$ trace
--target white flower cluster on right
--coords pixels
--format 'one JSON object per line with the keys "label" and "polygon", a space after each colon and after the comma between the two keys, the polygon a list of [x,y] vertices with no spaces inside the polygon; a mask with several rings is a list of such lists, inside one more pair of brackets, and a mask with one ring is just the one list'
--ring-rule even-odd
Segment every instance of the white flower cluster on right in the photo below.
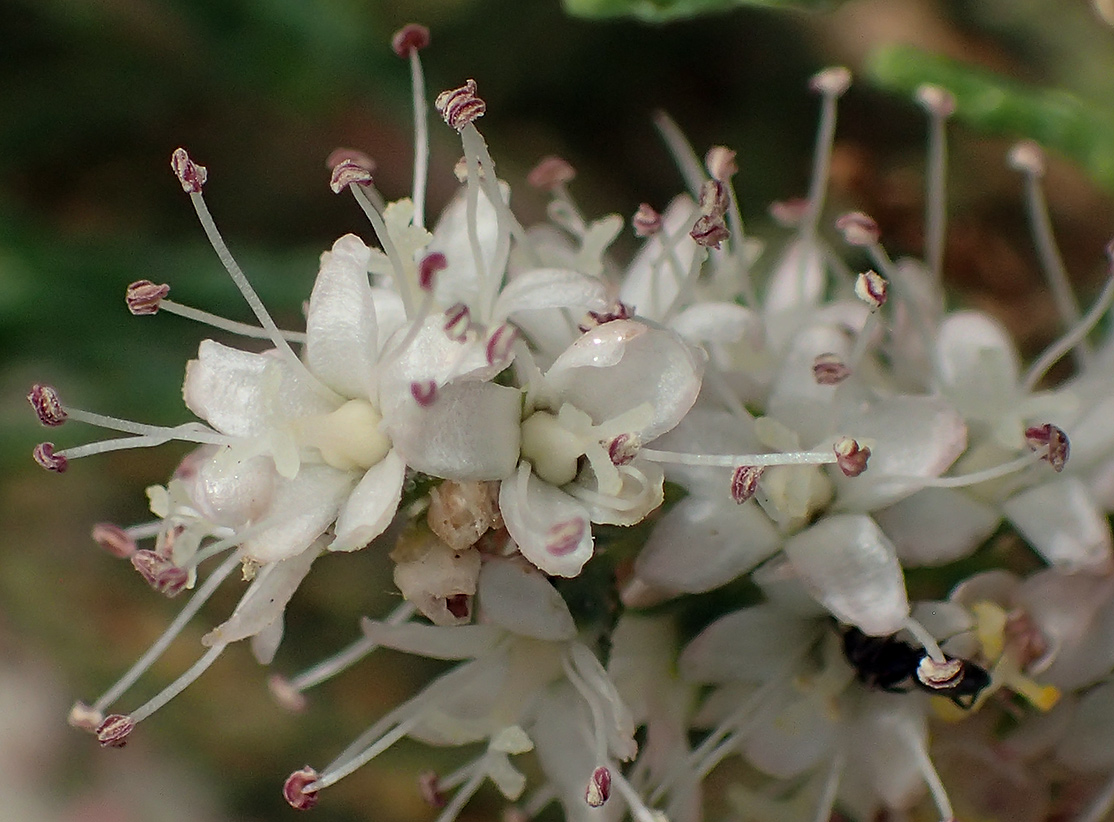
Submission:
{"label": "white flower cluster on right", "polygon": [[[182,440],[198,444],[167,484],[148,489],[154,520],[127,528],[102,523],[93,535],[165,595],[196,589],[168,631],[109,692],[69,717],[111,748],[204,672],[229,644],[248,638],[260,663],[271,664],[283,636],[285,607],[319,558],[366,548],[390,551],[403,604],[383,619],[366,618],[357,642],[297,677],[270,679],[279,703],[298,710],[306,692],[380,646],[459,663],[361,734],[326,767],[295,770],[282,789],[293,808],[310,809],[326,789],[406,736],[438,746],[484,745],[454,773],[421,777],[422,794],[451,822],[486,779],[508,799],[508,819],[527,819],[557,801],[568,819],[701,820],[706,775],[722,767],[735,818],[773,821],[905,814],[929,796],[939,818],[1101,820],[1114,804],[1114,567],[1109,519],[1114,497],[1114,340],[1091,340],[1114,299],[1114,277],[1085,314],[1072,296],[1042,210],[1040,150],[1023,144],[1010,157],[1025,179],[1039,247],[1065,334],[1025,370],[1006,330],[983,312],[948,309],[943,289],[945,122],[955,105],[946,90],[924,87],[918,97],[931,118],[925,260],[889,258],[874,220],[856,211],[830,223],[823,207],[838,101],[851,81],[846,69],[827,69],[812,80],[822,106],[811,189],[804,199],[775,204],[771,212],[790,231],[779,254],[745,233],[733,185],[735,153],[717,145],[700,161],[671,120],[658,123],[689,189],[659,210],[644,203],[630,223],[644,245],[624,269],[607,251],[625,221],[586,218],[568,192],[574,169],[555,157],[540,162],[529,182],[550,192],[549,223],[523,228],[474,121],[486,111],[474,81],[437,96],[436,110],[462,138],[461,187],[432,230],[426,229],[427,108],[418,53],[429,33],[409,25],[393,44],[413,68],[416,146],[412,196],[388,203],[374,185],[374,161],[352,150],[331,157],[333,191],[349,191],[367,215],[376,245],[349,233],[325,252],[307,304],[304,333],[278,329],[224,243],[201,195],[208,173],[179,148],[171,163],[219,257],[260,321],[247,327],[171,301],[168,286],[142,280],[127,290],[133,314],[171,310],[268,343],[262,354],[206,339],[186,369],[183,399],[199,421],[162,429],[64,406],[53,388],[37,384],[28,397],[46,426],[77,420],[123,432],[124,437],[61,450],[41,443],[35,460],[58,473],[80,456]],[[126,714],[110,710],[237,567],[248,584],[231,617],[206,635],[201,659],[153,700]],[[1001,568],[986,541],[1004,527],[1020,534],[1044,567],[1024,578]],[[904,571],[932,565],[955,570],[947,599],[909,602]],[[873,270],[855,273],[842,261],[839,237],[871,258]],[[530,790],[512,757],[533,751],[544,779]],[[1048,370],[1070,354],[1075,376],[1049,386]]]}

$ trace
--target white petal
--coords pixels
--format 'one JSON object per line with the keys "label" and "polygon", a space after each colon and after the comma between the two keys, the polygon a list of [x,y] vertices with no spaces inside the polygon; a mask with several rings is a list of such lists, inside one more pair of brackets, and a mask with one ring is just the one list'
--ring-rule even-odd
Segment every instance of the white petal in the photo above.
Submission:
{"label": "white petal", "polygon": [[817,355],[832,353],[846,362],[850,355],[850,343],[846,334],[835,326],[822,325],[804,328],[795,335],[777,374],[766,410],[767,414],[798,433],[801,443],[813,443],[832,433],[834,400],[838,386],[817,384],[813,369]]}
{"label": "white petal", "polygon": [[796,777],[815,765],[822,758],[830,754],[839,729],[822,700],[807,697],[797,699],[782,705],[780,710],[766,709],[760,712],[748,729],[743,748],[748,761],[767,774],[784,779]]}
{"label": "white petal", "polygon": [[1033,548],[1051,564],[1065,571],[1107,571],[1111,564],[1112,539],[1109,521],[1098,508],[1083,483],[1076,477],[1058,477],[1014,495],[1003,504],[1003,511]]}
{"label": "white petal", "polygon": [[1018,357],[1011,336],[1000,323],[986,315],[975,311],[962,311],[950,314],[942,321],[937,330],[936,353],[937,371],[944,391],[965,417],[993,422],[1016,402],[1019,367]]}
{"label": "white petal", "polygon": [[648,442],[674,427],[692,407],[700,390],[703,366],[699,353],[672,332],[648,327],[638,322],[620,320],[603,324],[585,334],[556,361],[546,375],[546,391],[585,412],[598,424],[644,404],[650,405],[654,411],[651,421],[637,433],[643,442]]}
{"label": "white petal", "polygon": [[[442,213],[434,230],[434,235],[426,253],[440,252],[445,255],[448,267],[437,275],[434,288],[435,300],[442,305],[451,305],[459,301],[474,306],[479,294],[479,283],[468,227],[467,188],[463,186]],[[499,237],[499,229],[496,211],[485,192],[481,189],[477,201],[475,225],[481,254],[489,277],[501,278],[507,263],[505,256],[500,259],[495,258]],[[509,199],[509,190],[503,188],[504,200]]]}
{"label": "white petal", "polygon": [[358,475],[321,465],[303,466],[294,479],[279,483],[275,492],[271,510],[263,522],[272,524],[246,541],[242,547],[245,557],[262,564],[283,560],[301,553],[332,524],[342,503],[355,483]]}
{"label": "white petal", "polygon": [[313,562],[319,555],[319,546],[312,545],[301,553],[283,561],[272,564],[260,569],[228,620],[204,636],[201,643],[206,646],[232,642],[258,634],[280,618],[287,604],[309,571]]}
{"label": "white petal", "polygon": [[400,501],[406,465],[393,448],[382,461],[368,470],[344,503],[337,518],[335,539],[328,546],[329,551],[352,551],[362,548],[383,533],[395,515]]}
{"label": "white petal", "polygon": [[735,681],[759,683],[778,676],[787,676],[787,669],[793,667],[798,656],[817,640],[819,622],[815,620],[795,618],[774,605],[762,604],[730,613],[711,623],[685,648],[678,663],[679,669],[686,680],[703,683],[725,683]]}
{"label": "white petal", "polygon": [[[693,593],[713,590],[747,572],[769,557],[780,546],[780,538],[774,526],[757,505],[752,502],[739,506],[732,499],[712,500],[691,496],[682,500],[657,522],[651,535],[635,561],[635,576],[653,585],[675,592]],[[722,493],[727,496],[726,485]]]}
{"label": "white petal", "polygon": [[499,505],[507,530],[518,546],[521,553],[532,563],[546,573],[566,577],[576,576],[593,553],[594,543],[587,511],[577,500],[555,487],[539,479],[529,471],[524,483],[522,476],[528,465],[524,463],[516,476],[501,483]]}
{"label": "white petal", "polygon": [[811,308],[819,302],[826,284],[826,277],[823,264],[822,248],[814,241],[808,243],[798,239],[789,245],[777,263],[770,277],[764,300],[764,310],[767,318],[783,312]]}
{"label": "white petal", "polygon": [[606,306],[606,289],[601,281],[572,270],[546,268],[527,271],[512,279],[502,290],[495,304],[493,314],[496,323],[519,311],[567,308],[573,310],[576,320],[587,311],[602,311]]}
{"label": "white petal", "polygon": [[494,648],[504,633],[495,626],[481,625],[466,625],[446,627],[409,622],[396,625],[366,618],[361,619],[361,629],[366,637],[380,646],[391,648],[413,655],[444,660],[462,660],[480,656]]}
{"label": "white petal", "polygon": [[271,624],[250,638],[250,645],[253,656],[261,665],[268,665],[273,661],[284,635],[284,619],[281,613]]}
{"label": "white petal", "polygon": [[375,307],[367,271],[371,253],[361,239],[350,233],[336,240],[330,252],[322,253],[320,270],[311,293],[306,321],[306,339],[305,358],[312,372],[328,386],[347,398],[370,397],[378,345],[378,332]]}
{"label": "white petal", "polygon": [[189,489],[189,498],[204,517],[213,523],[230,527],[239,527],[262,516],[271,504],[277,477],[274,463],[266,457],[255,457],[245,460],[235,459],[232,449],[224,449],[207,458],[198,461],[196,470],[182,479]]}
{"label": "white petal", "polygon": [[1114,683],[1106,682],[1085,693],[1079,701],[1077,709],[1068,726],[1064,739],[1056,750],[1056,757],[1071,768],[1087,773],[1099,771],[1109,771],[1114,765]]}
{"label": "white petal", "polygon": [[286,420],[334,410],[334,406],[315,393],[298,373],[272,353],[257,354],[238,350],[211,340],[204,340],[200,345],[197,359],[187,363],[183,395],[188,408],[222,433],[245,437],[262,434],[269,428]]}
{"label": "white petal", "polygon": [[997,527],[1001,517],[994,508],[956,489],[942,488],[926,488],[874,514],[876,520],[895,545],[899,558],[906,567],[942,565],[969,555],[989,537]]}
{"label": "white petal", "polygon": [[526,785],[526,776],[512,766],[508,758],[504,756],[488,756],[487,761],[487,775],[507,800],[514,801],[520,797]]}
{"label": "white petal", "polygon": [[698,302],[681,311],[668,325],[687,341],[697,344],[705,342],[736,342],[749,333],[761,333],[761,318],[752,310],[734,303],[722,302]]}
{"label": "white petal", "polygon": [[660,465],[643,460],[637,460],[631,464],[618,467],[623,486],[616,496],[600,495],[594,496],[598,491],[596,478],[591,470],[582,471],[573,487],[585,489],[590,497],[580,499],[593,523],[627,526],[637,524],[660,506],[664,498],[664,471]]}
{"label": "white petal", "polygon": [[834,515],[823,518],[814,526],[790,538],[785,545],[785,553],[812,594],[841,621],[857,626],[867,634],[880,636],[896,633],[910,614],[901,567],[897,560],[895,549],[871,518],[863,515]]}
{"label": "white petal", "polygon": [[[695,202],[686,195],[680,195],[672,201],[663,214],[663,228],[661,232],[647,240],[631,263],[623,279],[620,292],[620,299],[642,316],[660,320],[676,296],[678,288],[678,281],[662,246],[662,236],[671,236],[688,223],[694,222],[699,215]],[[688,271],[699,248],[695,243],[684,241],[674,245],[673,251],[676,255],[679,267],[683,271]]]}
{"label": "white petal", "polygon": [[399,454],[411,468],[438,477],[457,480],[497,480],[512,474],[519,457],[521,393],[516,389],[489,383],[469,381],[447,385],[439,390],[433,403],[427,407],[419,406],[410,395],[383,424]]}
{"label": "white petal", "polygon": [[439,386],[457,378],[466,377],[476,380],[490,379],[505,367],[505,363],[489,364],[484,342],[459,342],[448,337],[444,330],[444,316],[439,314],[426,320],[402,353],[395,354],[395,349],[404,342],[410,331],[409,327],[401,327],[389,341],[385,355],[386,363],[379,376],[379,398],[381,414],[388,419],[405,400],[411,400],[410,388],[413,383],[432,382]]}
{"label": "white petal", "polygon": [[492,558],[485,562],[480,571],[478,593],[481,618],[515,634],[548,641],[561,641],[570,639],[576,635],[576,626],[564,600],[543,574],[531,566],[508,559]]}

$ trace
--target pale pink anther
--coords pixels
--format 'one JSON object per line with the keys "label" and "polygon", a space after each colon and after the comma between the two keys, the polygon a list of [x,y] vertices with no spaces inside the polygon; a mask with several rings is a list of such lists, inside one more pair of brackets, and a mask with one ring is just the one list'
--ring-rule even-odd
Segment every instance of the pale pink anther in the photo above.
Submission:
{"label": "pale pink anther", "polygon": [[282,792],[285,800],[293,808],[297,810],[310,810],[318,804],[318,791],[305,789],[318,780],[318,773],[308,765],[303,768],[292,773],[284,783]]}
{"label": "pale pink anther", "polygon": [[430,42],[430,30],[421,24],[411,23],[404,26],[393,34],[391,45],[394,52],[401,58],[408,58],[412,52],[420,51],[428,46]]}
{"label": "pale pink anther", "polygon": [[123,559],[131,557],[137,550],[137,545],[134,539],[121,527],[112,523],[102,522],[94,525],[91,532],[92,539],[103,549],[115,557]]}
{"label": "pale pink anther", "polygon": [[157,284],[149,280],[140,280],[130,284],[126,289],[125,301],[130,313],[137,316],[154,315],[159,309],[162,301],[169,293],[171,287],[167,284]]}
{"label": "pale pink anther", "polygon": [[529,173],[527,177],[528,184],[536,188],[544,190],[552,190],[570,182],[575,178],[576,174],[574,167],[561,157],[550,155],[540,160]]}

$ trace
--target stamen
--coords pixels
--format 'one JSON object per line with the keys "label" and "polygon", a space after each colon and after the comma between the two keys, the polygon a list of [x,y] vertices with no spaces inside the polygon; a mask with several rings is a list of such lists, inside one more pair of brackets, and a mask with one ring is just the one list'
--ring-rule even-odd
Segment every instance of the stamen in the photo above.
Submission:
{"label": "stamen", "polygon": [[885,304],[888,294],[888,281],[872,269],[859,274],[856,280],[854,288],[856,296],[871,307],[875,311]]}
{"label": "stamen", "polygon": [[725,183],[738,172],[738,165],[736,161],[736,152],[724,146],[712,146],[705,156],[705,166],[710,176],[721,183]]}
{"label": "stamen", "polygon": [[428,110],[423,69],[418,52],[429,45],[430,37],[427,27],[416,24],[409,24],[395,34],[392,43],[396,54],[409,60],[411,73],[412,103],[414,115],[415,147],[412,194],[412,201],[414,205],[414,226],[424,228],[424,211],[429,159]]}
{"label": "stamen", "polygon": [[1070,453],[1070,443],[1064,431],[1058,427],[1048,423],[1042,425],[1026,428],[1025,435],[1027,446],[1034,452],[1044,450],[1040,460],[1048,462],[1055,472],[1062,472]]}
{"label": "stamen", "polygon": [[26,398],[34,410],[41,424],[48,427],[56,427],[62,425],[67,419],[67,414],[56,392],[52,387],[36,383],[32,387]]}
{"label": "stamen", "polygon": [[[1062,258],[1054,237],[1050,216],[1041,181],[1044,175],[1044,161],[1042,149],[1035,143],[1027,141],[1014,146],[1009,155],[1009,165],[1025,174],[1026,201],[1031,227],[1038,256],[1063,325],[1069,329],[1080,324],[1081,311],[1070,284]],[[1078,368],[1083,368],[1089,363],[1092,349],[1081,339],[1078,346],[1073,351]]]}
{"label": "stamen", "polygon": [[[834,451],[811,451],[738,455],[715,455],[695,454],[644,448],[640,452],[640,456],[654,462],[711,467],[736,468],[741,465],[756,467],[768,467],[778,465],[814,465],[835,464],[839,461]],[[854,439],[846,441],[854,444]]]}
{"label": "stamen", "polygon": [[610,769],[605,766],[599,766],[593,772],[585,792],[585,803],[592,808],[598,808],[603,806],[610,797],[612,780]]}
{"label": "stamen", "polygon": [[[1024,390],[1030,393],[1054,364],[1083,341],[1087,335],[1098,323],[1114,303],[1114,265],[1101,293],[1087,313],[1077,324],[1044,351],[1030,367],[1023,382]],[[1114,242],[1108,245],[1108,253],[1114,262]]]}
{"label": "stamen", "polygon": [[443,808],[447,802],[438,776],[435,771],[425,771],[419,774],[418,781],[419,792],[422,798],[429,806],[437,808]]}
{"label": "stamen", "polygon": [[753,498],[758,488],[758,484],[766,468],[760,466],[744,465],[736,468],[733,473],[731,481],[731,495],[735,502],[740,505]]}
{"label": "stamen", "polygon": [[472,79],[468,79],[462,87],[441,92],[435,99],[434,106],[448,125],[459,132],[466,126],[483,115],[486,109],[486,105],[482,99],[478,97],[476,82]]}
{"label": "stamen", "polygon": [[900,730],[905,737],[916,760],[919,769],[940,815],[942,822],[954,822],[955,817],[953,809],[944,787],[931,761],[923,741],[912,727],[904,724]]}
{"label": "stamen", "polygon": [[134,729],[136,723],[131,716],[115,714],[109,716],[96,728],[95,733],[101,746],[119,748],[125,747],[128,737]]}
{"label": "stamen", "polygon": [[705,177],[699,158],[677,123],[665,111],[656,111],[652,120],[685,182],[686,187],[693,198],[697,198]]}
{"label": "stamen", "polygon": [[67,718],[67,724],[77,729],[95,733],[98,727],[104,722],[105,718],[102,712],[95,710],[84,702],[78,701],[72,706]]}
{"label": "stamen", "polygon": [[848,477],[857,477],[866,470],[871,451],[868,447],[862,446],[855,440],[844,436],[834,444],[834,451],[838,468]]}
{"label": "stamen", "polygon": [[204,673],[216,660],[227,646],[227,643],[217,643],[204,654],[184,673],[161,692],[144,704],[131,715],[132,719],[136,724],[150,716],[177,696]]}
{"label": "stamen", "polygon": [[897,480],[905,479],[917,483],[918,487],[953,488],[972,486],[1003,477],[1022,470],[1044,459],[1044,456],[1034,453],[985,469],[968,474],[942,477],[904,477],[894,476],[889,478]]}
{"label": "stamen", "polygon": [[343,159],[331,168],[330,188],[333,192],[338,194],[344,190],[357,185],[370,185],[373,181],[372,169],[366,165],[354,159]]}
{"label": "stamen", "polygon": [[808,245],[814,240],[819,219],[823,206],[828,180],[836,126],[837,101],[847,90],[851,81],[851,71],[842,67],[832,67],[817,73],[810,81],[810,88],[823,96],[821,115],[817,135],[808,196],[808,210],[803,220],[802,237]]}
{"label": "stamen", "polygon": [[660,214],[647,203],[641,203],[637,211],[631,219],[632,226],[636,235],[641,238],[645,238],[653,236],[661,230],[663,222]]}
{"label": "stamen", "polygon": [[132,283],[127,287],[125,301],[130,313],[137,316],[152,315],[159,310],[161,301],[169,294],[170,288],[169,284],[156,284],[149,280],[140,280]]}
{"label": "stamen", "polygon": [[550,155],[541,159],[529,173],[527,177],[527,183],[533,187],[548,191],[552,191],[565,186],[575,178],[576,172],[572,165],[561,157]]}
{"label": "stamen", "polygon": [[919,663],[916,672],[917,679],[924,685],[935,690],[946,689],[956,684],[963,678],[964,670],[964,662],[960,659],[947,659],[942,663],[933,660],[931,656],[926,655]]}
{"label": "stamen", "polygon": [[397,290],[402,300],[405,313],[408,318],[412,318],[414,314],[413,297],[411,293],[411,284],[406,274],[407,269],[391,237],[381,214],[375,203],[370,198],[363,185],[350,185],[348,188],[371,223],[394,272]]}
{"label": "stamen", "polygon": [[[943,667],[947,665],[947,659],[932,634],[917,621],[911,617],[907,617],[903,627],[912,634],[915,639],[924,649],[934,665]],[[926,673],[931,676],[939,673],[939,669],[930,669]],[[921,670],[918,669],[918,677]]]}
{"label": "stamen", "polygon": [[876,221],[871,217],[862,212],[850,212],[839,217],[836,221],[835,226],[841,233],[846,243],[855,247],[868,247],[878,242],[880,238],[880,230]]}
{"label": "stamen", "polygon": [[706,248],[720,249],[722,242],[729,238],[729,232],[722,216],[716,216],[702,215],[696,222],[690,232],[692,239],[699,245]]}
{"label": "stamen", "polygon": [[170,559],[151,550],[146,549],[135,552],[130,558],[133,566],[154,590],[170,598],[177,596],[186,586],[189,580],[189,575],[188,571],[175,565]]}
{"label": "stamen", "polygon": [[68,468],[68,460],[61,452],[57,453],[54,452],[54,444],[50,442],[44,442],[35,446],[32,453],[33,458],[37,464],[47,470],[58,473],[64,473]]}
{"label": "stamen", "polygon": [[479,767],[479,761],[467,782],[459,788],[451,801],[434,822],[453,822],[459,815],[465,806],[478,790],[487,774],[483,767]]}
{"label": "stamen", "polygon": [[926,264],[935,282],[939,283],[941,279],[946,227],[946,178],[947,156],[946,121],[955,112],[956,104],[954,96],[948,91],[938,86],[923,84],[916,90],[916,98],[929,115],[930,121],[926,182],[925,239],[924,243]]}
{"label": "stamen", "polygon": [[[270,340],[280,355],[294,371],[307,380],[307,384],[318,394],[333,401],[339,401],[339,397],[313,375],[293,351],[230,252],[218,230],[201,193],[201,186],[206,176],[203,168],[194,164],[184,149],[175,149],[171,163],[185,190],[190,193],[190,198],[205,233],[218,257],[258,320],[261,326],[268,331]],[[195,184],[189,181],[200,180]],[[199,176],[196,169],[200,169]]]}
{"label": "stamen", "polygon": [[396,55],[401,58],[408,58],[414,52],[426,48],[430,42],[430,33],[428,28],[420,24],[410,23],[394,33],[391,45]]}
{"label": "stamen", "polygon": [[297,810],[308,810],[316,806],[318,802],[318,791],[308,787],[318,781],[318,773],[307,764],[303,769],[293,772],[284,783],[282,792],[284,798],[291,807]]}
{"label": "stamen", "polygon": [[134,665],[107,691],[93,703],[92,709],[101,713],[131,687],[138,679],[162,654],[219,586],[239,564],[239,558],[233,555],[214,571],[200,587],[162,635]]}

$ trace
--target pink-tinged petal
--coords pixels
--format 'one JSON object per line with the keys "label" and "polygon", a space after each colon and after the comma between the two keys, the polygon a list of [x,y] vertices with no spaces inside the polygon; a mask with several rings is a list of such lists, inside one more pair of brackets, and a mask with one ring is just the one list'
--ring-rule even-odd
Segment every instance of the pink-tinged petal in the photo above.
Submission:
{"label": "pink-tinged petal", "polygon": [[875,403],[867,408],[845,408],[838,424],[839,432],[871,448],[869,467],[860,477],[848,478],[835,471],[831,472],[839,492],[839,507],[845,509],[872,510],[891,504],[923,487],[917,479],[941,476],[965,450],[967,443],[967,429],[964,420],[949,403],[936,397],[920,396],[896,396]]}
{"label": "pink-tinged petal", "polygon": [[383,460],[367,471],[340,509],[336,524],[336,537],[328,546],[329,551],[353,551],[364,547],[385,531],[397,511],[400,500],[406,465],[395,449],[391,450]]}
{"label": "pink-tinged petal", "polygon": [[910,612],[902,572],[894,547],[869,516],[848,514],[826,516],[815,525],[790,538],[785,544],[785,553],[806,586],[817,600],[841,621],[856,626],[869,635],[882,636],[894,633],[902,628]]}
{"label": "pink-tinged petal", "polygon": [[276,487],[270,512],[263,520],[268,526],[245,542],[243,548],[245,557],[261,564],[280,561],[300,554],[333,523],[342,504],[358,478],[358,474],[340,471],[324,465],[305,465],[292,480],[281,482]]}
{"label": "pink-tinged petal", "polygon": [[599,280],[572,270],[552,268],[528,270],[512,279],[502,290],[495,304],[493,315],[495,322],[505,319],[520,311],[551,310],[565,308],[572,310],[576,318],[589,311],[603,311],[607,306],[607,294],[603,283]]}
{"label": "pink-tinged petal", "polygon": [[1002,517],[994,508],[957,489],[939,488],[926,488],[888,507],[875,512],[875,519],[893,542],[903,566],[909,567],[942,565],[969,555],[993,533]]}
{"label": "pink-tinged petal", "polygon": [[287,604],[308,573],[313,562],[320,554],[319,545],[312,545],[299,554],[261,568],[227,621],[212,630],[202,638],[202,644],[206,646],[232,642],[256,635],[280,618]]}
{"label": "pink-tinged petal", "polygon": [[811,308],[816,306],[822,298],[827,278],[824,270],[822,249],[815,241],[807,243],[802,240],[794,240],[787,248],[775,266],[765,293],[764,308],[767,319],[781,313]]}
{"label": "pink-tinged petal", "polygon": [[1109,522],[1092,498],[1086,486],[1077,477],[1058,477],[1016,494],[1003,504],[1004,513],[1031,546],[1049,563],[1066,572],[1104,572],[1111,570],[1112,538]]}
{"label": "pink-tinged petal", "polygon": [[684,339],[695,344],[708,342],[715,343],[724,343],[735,342],[746,336],[754,337],[757,344],[762,338],[761,319],[756,312],[734,303],[724,302],[699,302],[683,310],[669,323],[670,327]]}
{"label": "pink-tinged petal", "polygon": [[566,577],[576,577],[593,554],[594,544],[589,517],[583,506],[573,497],[529,473],[525,482],[521,481],[524,468],[520,466],[520,474],[501,482],[499,505],[507,530],[524,557],[547,574]]}
{"label": "pink-tinged petal", "polygon": [[[462,343],[449,337],[445,331],[444,317],[439,314],[427,319],[403,352],[396,357],[392,354],[388,355],[389,363],[380,373],[379,390],[380,411],[385,418],[389,418],[403,399],[409,395],[412,385],[433,383],[439,387],[454,379],[489,380],[506,367],[506,363],[493,364],[488,361],[485,342]],[[410,330],[404,327],[399,329],[388,345],[388,350],[392,350],[403,342]]]}
{"label": "pink-tinged petal", "polygon": [[972,310],[951,313],[941,322],[937,332],[935,357],[941,388],[965,417],[996,422],[1010,406],[1017,394],[1020,366],[1011,336],[1001,324],[984,314]]}
{"label": "pink-tinged petal", "polygon": [[447,385],[439,390],[435,402],[423,408],[408,394],[404,404],[394,407],[389,418],[384,408],[384,427],[399,454],[411,468],[431,475],[454,480],[498,480],[513,473],[519,454],[521,395],[518,390],[490,383],[464,382]]}
{"label": "pink-tinged petal", "polygon": [[361,239],[350,233],[334,242],[331,251],[322,254],[320,268],[310,298],[306,324],[306,361],[312,372],[325,384],[343,396],[351,398],[368,398],[370,394],[378,347],[378,332],[375,307],[368,275],[371,252]]}
{"label": "pink-tinged petal", "polygon": [[445,660],[460,660],[474,658],[492,650],[503,636],[503,632],[495,626],[485,625],[464,625],[448,627],[409,622],[396,625],[363,617],[361,621],[361,629],[366,637],[380,646],[395,649],[412,655]]}
{"label": "pink-tinged petal", "polygon": [[779,676],[787,676],[787,667],[793,667],[795,659],[817,640],[817,622],[813,619],[795,618],[777,606],[762,604],[730,613],[714,621],[692,640],[682,653],[678,665],[682,676],[689,682],[708,683],[749,682],[760,683]]}
{"label": "pink-tinged petal", "polygon": [[617,320],[591,329],[561,355],[547,373],[545,391],[589,414],[597,424],[645,404],[652,408],[653,414],[647,426],[635,432],[645,444],[674,427],[690,409],[699,393],[703,371],[703,356],[673,332],[649,327],[635,321]]}
{"label": "pink-tinged petal", "polygon": [[330,412],[335,409],[308,385],[303,378],[277,357],[269,353],[257,354],[232,348],[211,340],[204,340],[200,345],[197,359],[187,364],[183,395],[187,406],[195,414],[223,433],[233,436],[249,437],[266,432],[269,428],[293,418]]}
{"label": "pink-tinged petal", "polygon": [[727,497],[725,488],[722,501],[691,496],[682,500],[657,522],[649,539],[636,558],[635,576],[654,586],[678,593],[696,593],[715,589],[752,569],[773,554],[780,545],[780,538],[775,527],[756,504],[739,505]]}
{"label": "pink-tinged petal", "polygon": [[534,567],[512,559],[492,558],[482,565],[479,580],[478,595],[481,620],[518,635],[548,641],[557,642],[572,639],[576,634],[575,623],[565,601],[543,574]]}
{"label": "pink-tinged petal", "polygon": [[[474,306],[479,296],[479,283],[469,235],[466,188],[462,188],[442,212],[435,229],[433,239],[427,248],[427,253],[439,252],[445,255],[448,267],[437,276],[434,293],[437,302],[443,306],[459,302]],[[485,191],[481,190],[477,201],[476,226],[482,258],[486,264],[488,276],[501,277],[507,264],[506,247],[502,257],[496,258],[498,248],[499,230],[496,212]],[[509,200],[509,189],[500,185],[504,201]]]}

